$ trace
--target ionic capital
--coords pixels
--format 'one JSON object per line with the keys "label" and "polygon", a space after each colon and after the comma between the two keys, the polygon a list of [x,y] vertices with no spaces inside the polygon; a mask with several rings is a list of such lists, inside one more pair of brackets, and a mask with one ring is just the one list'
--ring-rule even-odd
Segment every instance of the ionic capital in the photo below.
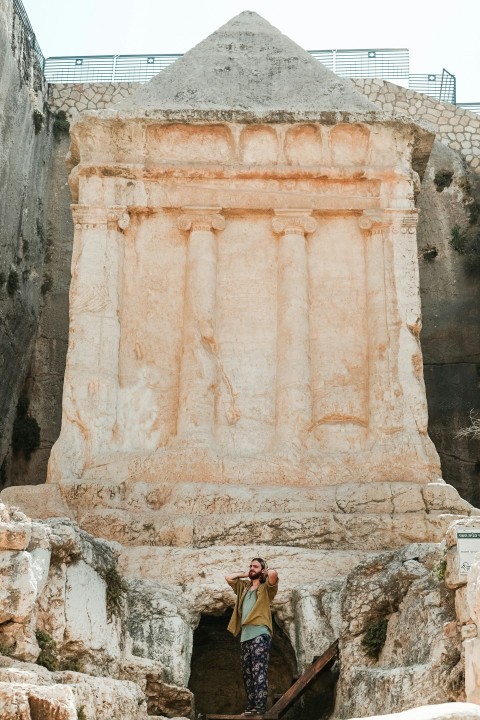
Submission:
{"label": "ionic capital", "polygon": [[309,210],[275,210],[272,225],[273,230],[276,234],[291,235],[305,235],[309,233],[313,233],[317,227],[317,221],[311,215]]}
{"label": "ionic capital", "polygon": [[219,231],[225,228],[225,218],[220,214],[221,208],[213,207],[193,207],[191,208],[183,208],[183,214],[178,217],[177,221],[177,225],[180,230],[193,232],[196,231]]}
{"label": "ionic capital", "polygon": [[359,226],[362,232],[368,233],[379,232],[388,227],[392,224],[392,218],[386,213],[380,210],[365,210],[358,220]]}
{"label": "ionic capital", "polygon": [[130,215],[126,209],[126,208],[119,206],[115,207],[108,208],[107,224],[109,230],[115,230],[119,229],[122,231],[126,230],[130,223]]}
{"label": "ionic capital", "polygon": [[394,234],[401,234],[405,235],[408,234],[412,235],[415,234],[418,221],[418,210],[412,208],[412,210],[396,212],[393,217],[393,228]]}
{"label": "ionic capital", "polygon": [[100,225],[106,225],[108,221],[108,214],[106,208],[86,205],[76,205],[72,204],[71,207],[74,225],[77,230]]}

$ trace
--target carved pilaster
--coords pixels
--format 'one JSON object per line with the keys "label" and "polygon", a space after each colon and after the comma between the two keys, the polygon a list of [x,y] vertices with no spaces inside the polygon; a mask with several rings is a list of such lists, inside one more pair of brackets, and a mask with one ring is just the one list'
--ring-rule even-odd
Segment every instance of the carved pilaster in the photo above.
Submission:
{"label": "carved pilaster", "polygon": [[315,231],[317,227],[317,223],[308,210],[276,211],[272,223],[273,231],[279,235],[277,262],[278,271],[277,308],[277,368],[276,391],[276,439],[281,444],[297,443],[311,424],[312,414],[309,350],[309,296],[308,263],[306,244],[306,235]]}
{"label": "carved pilaster", "polygon": [[399,426],[398,405],[396,401],[394,384],[396,360],[393,356],[392,339],[396,331],[391,306],[395,300],[396,290],[390,270],[391,236],[393,218],[390,213],[380,210],[366,210],[359,218],[359,225],[365,237],[365,256],[367,303],[368,353],[368,394],[369,410],[368,429],[370,435],[390,433]]}
{"label": "carved pilaster", "polygon": [[178,227],[183,231],[188,233],[186,259],[183,343],[180,371],[179,406],[177,424],[177,434],[180,440],[207,442],[212,443],[215,418],[215,395],[218,372],[218,365],[215,335],[217,251],[215,232],[224,229],[225,221],[218,208],[184,208],[184,212],[177,220]]}

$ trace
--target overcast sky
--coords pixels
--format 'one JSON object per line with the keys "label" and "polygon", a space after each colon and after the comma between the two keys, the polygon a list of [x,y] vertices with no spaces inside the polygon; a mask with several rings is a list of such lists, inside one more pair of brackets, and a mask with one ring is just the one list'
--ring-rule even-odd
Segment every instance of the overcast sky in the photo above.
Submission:
{"label": "overcast sky", "polygon": [[444,67],[457,76],[457,102],[480,102],[480,0],[399,0],[395,3],[388,0],[240,0],[22,0],[45,56],[116,54],[184,53],[235,15],[244,10],[254,10],[307,50],[321,49],[410,48],[410,73],[439,73]]}

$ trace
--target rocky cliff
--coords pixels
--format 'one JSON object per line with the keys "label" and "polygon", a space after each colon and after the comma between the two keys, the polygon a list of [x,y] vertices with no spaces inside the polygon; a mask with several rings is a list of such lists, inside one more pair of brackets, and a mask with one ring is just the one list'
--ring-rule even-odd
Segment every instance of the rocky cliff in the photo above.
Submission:
{"label": "rocky cliff", "polygon": [[28,40],[25,29],[13,9],[11,0],[0,0],[0,143],[0,378],[0,461],[2,480],[8,474],[6,456],[12,441],[12,429],[17,418],[15,445],[28,458],[37,443],[38,426],[30,415],[27,397],[18,400],[24,391],[37,330],[40,300],[43,288],[42,270],[47,241],[45,225],[45,191],[48,172],[51,142],[50,125],[45,101],[47,88],[39,61]]}

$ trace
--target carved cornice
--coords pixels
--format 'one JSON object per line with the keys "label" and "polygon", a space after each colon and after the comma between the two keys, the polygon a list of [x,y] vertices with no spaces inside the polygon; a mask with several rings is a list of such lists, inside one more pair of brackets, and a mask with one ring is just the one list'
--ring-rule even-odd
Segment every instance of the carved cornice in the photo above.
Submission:
{"label": "carved cornice", "polygon": [[193,207],[191,208],[183,208],[183,214],[178,217],[177,222],[178,228],[183,231],[207,231],[207,232],[224,230],[225,226],[225,218],[220,214],[221,208],[215,207]]}
{"label": "carved cornice", "polygon": [[276,234],[291,235],[304,235],[315,232],[317,226],[317,222],[311,215],[310,210],[275,210],[272,225],[273,230]]}

